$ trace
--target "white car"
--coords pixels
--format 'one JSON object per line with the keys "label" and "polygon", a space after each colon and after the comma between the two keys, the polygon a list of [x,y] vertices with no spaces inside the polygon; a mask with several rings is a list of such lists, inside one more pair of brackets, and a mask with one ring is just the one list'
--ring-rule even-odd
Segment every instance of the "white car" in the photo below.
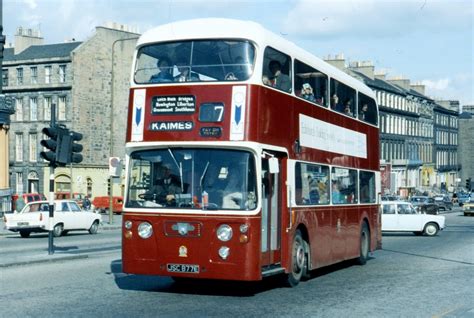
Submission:
{"label": "white car", "polygon": [[[88,230],[90,234],[96,234],[101,220],[101,215],[90,211],[82,210],[74,200],[57,200],[54,202],[53,235],[56,237],[67,234],[70,230]],[[12,214],[6,214],[4,217],[5,225],[5,229],[15,232],[19,232],[22,238],[28,238],[32,232],[44,232],[49,231],[49,205],[48,201],[37,201],[26,204],[20,212],[16,212]]]}
{"label": "white car", "polygon": [[424,234],[428,236],[435,236],[439,231],[444,229],[445,225],[445,216],[434,215],[417,212],[411,203],[402,201],[382,201],[381,205],[382,221],[382,231],[389,232],[399,232],[404,231],[409,232],[413,232],[417,235],[421,235]]}

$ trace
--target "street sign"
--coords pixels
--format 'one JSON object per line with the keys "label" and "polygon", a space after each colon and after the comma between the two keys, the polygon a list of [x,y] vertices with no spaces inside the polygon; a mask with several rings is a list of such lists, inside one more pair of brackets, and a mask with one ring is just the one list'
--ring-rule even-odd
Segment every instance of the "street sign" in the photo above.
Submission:
{"label": "street sign", "polygon": [[119,157],[110,157],[109,160],[109,175],[112,177],[120,177],[121,175],[122,166],[121,161]]}

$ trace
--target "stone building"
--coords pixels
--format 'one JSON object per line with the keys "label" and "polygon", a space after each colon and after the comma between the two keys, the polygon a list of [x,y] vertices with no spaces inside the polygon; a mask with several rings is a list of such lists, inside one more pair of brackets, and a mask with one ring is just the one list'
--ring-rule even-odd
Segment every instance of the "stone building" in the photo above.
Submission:
{"label": "stone building", "polygon": [[83,140],[79,142],[84,146],[82,163],[72,165],[66,168],[57,168],[55,172],[55,188],[57,192],[77,192],[92,195],[106,195],[108,191],[108,159],[110,155],[124,157],[125,119],[127,112],[129,79],[133,53],[138,34],[129,31],[124,26],[110,25],[97,27],[94,34],[84,42],[71,41],[67,43],[51,44],[43,44],[43,40],[38,31],[19,28],[15,37],[15,47],[6,49],[2,73],[4,92],[15,101],[16,114],[12,119],[10,135],[10,173],[12,187],[16,193],[49,191],[49,169],[46,162],[38,155],[41,150],[40,140],[44,139],[41,129],[49,125],[51,116],[51,105],[56,103],[56,118],[58,123],[83,134]]}
{"label": "stone building", "polygon": [[[372,62],[357,62],[346,65],[344,57],[342,55],[326,59],[326,61],[362,81],[374,90],[380,112],[380,152],[382,176],[382,187],[385,192],[395,192],[404,197],[416,192],[433,191],[439,191],[441,180],[445,180],[444,185],[449,184],[456,174],[451,172],[459,168],[455,156],[448,166],[437,162],[436,149],[444,152],[448,148],[450,153],[457,148],[457,144],[437,145],[435,138],[435,123],[436,117],[435,108],[441,112],[448,112],[452,115],[453,111],[447,110],[436,104],[434,100],[426,96],[423,85],[411,84],[409,80],[401,77],[389,79],[382,73],[376,74]],[[441,129],[449,130],[453,141],[457,138],[457,127],[451,125],[455,125],[456,120],[452,119],[450,126]],[[449,178],[440,177],[440,173],[446,176],[446,172]]]}
{"label": "stone building", "polygon": [[463,112],[459,116],[459,139],[458,156],[461,166],[460,177],[461,181],[460,186],[463,187],[465,186],[466,179],[471,178],[474,182],[474,106],[473,108],[473,112],[467,112],[465,106],[463,106]]}
{"label": "stone building", "polygon": [[453,192],[457,186],[456,178],[458,179],[461,168],[458,158],[458,150],[459,108],[448,109],[438,104],[434,109],[434,119],[435,124],[434,128],[435,136],[435,142],[434,155],[436,159],[437,183],[441,191],[448,191]]}

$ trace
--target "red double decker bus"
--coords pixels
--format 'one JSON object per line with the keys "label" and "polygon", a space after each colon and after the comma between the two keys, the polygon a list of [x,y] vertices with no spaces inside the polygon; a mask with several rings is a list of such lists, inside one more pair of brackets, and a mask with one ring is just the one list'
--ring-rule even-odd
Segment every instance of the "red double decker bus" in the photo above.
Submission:
{"label": "red double decker bus", "polygon": [[157,27],[143,34],[138,41],[133,65],[126,146],[126,190],[123,214],[122,262],[125,273],[216,279],[255,281],[271,275],[285,274],[289,285],[294,286],[314,269],[352,258],[364,265],[370,252],[382,246],[378,205],[380,189],[378,111],[373,92],[365,85],[284,39],[264,29],[257,23],[223,19],[203,19],[178,22]]}

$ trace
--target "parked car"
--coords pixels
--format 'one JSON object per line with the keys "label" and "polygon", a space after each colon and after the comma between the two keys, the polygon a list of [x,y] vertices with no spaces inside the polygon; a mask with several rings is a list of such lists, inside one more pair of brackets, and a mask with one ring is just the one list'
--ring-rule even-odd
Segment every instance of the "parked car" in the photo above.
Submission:
{"label": "parked car", "polygon": [[411,203],[403,201],[381,201],[382,229],[383,232],[412,232],[416,235],[421,235],[434,236],[441,230],[445,229],[445,217],[443,216],[430,215],[417,211]]}
{"label": "parked car", "polygon": [[464,216],[474,216],[474,193],[472,193],[470,197],[469,201],[466,201],[463,206],[463,212]]}
{"label": "parked car", "polygon": [[381,198],[382,201],[396,201],[400,200],[400,197],[396,195],[383,195]]}
{"label": "parked car", "polygon": [[439,207],[436,203],[434,199],[427,196],[414,196],[410,198],[410,203],[414,204],[413,205],[418,211],[423,213],[437,215],[439,212]]}
{"label": "parked car", "polygon": [[[92,210],[99,213],[108,213],[110,205],[110,197],[108,196],[96,196],[92,201]],[[122,213],[123,205],[123,197],[119,196],[114,196],[113,199],[113,213],[117,214],[121,214]]]}
{"label": "parked car", "polygon": [[465,202],[470,201],[470,194],[465,192],[461,193],[458,193],[458,200],[459,206],[463,206]]}
{"label": "parked car", "polygon": [[438,205],[439,209],[441,209],[445,211],[450,210],[452,210],[453,206],[453,204],[451,200],[448,196],[442,195],[438,195],[432,198],[434,199],[434,200],[437,205]]}
{"label": "parked car", "polygon": [[[53,234],[56,237],[64,235],[73,230],[88,230],[90,234],[96,234],[101,220],[101,215],[93,212],[81,210],[81,209],[74,200],[55,200],[54,205]],[[48,201],[39,201],[29,203],[19,212],[4,216],[5,228],[13,232],[19,232],[22,238],[28,238],[32,232],[44,232],[49,231],[48,227],[49,221],[49,205]]]}
{"label": "parked car", "polygon": [[15,211],[19,211],[28,203],[37,201],[46,200],[46,198],[44,194],[38,193],[25,193],[21,194],[16,194],[12,195],[12,212]]}

